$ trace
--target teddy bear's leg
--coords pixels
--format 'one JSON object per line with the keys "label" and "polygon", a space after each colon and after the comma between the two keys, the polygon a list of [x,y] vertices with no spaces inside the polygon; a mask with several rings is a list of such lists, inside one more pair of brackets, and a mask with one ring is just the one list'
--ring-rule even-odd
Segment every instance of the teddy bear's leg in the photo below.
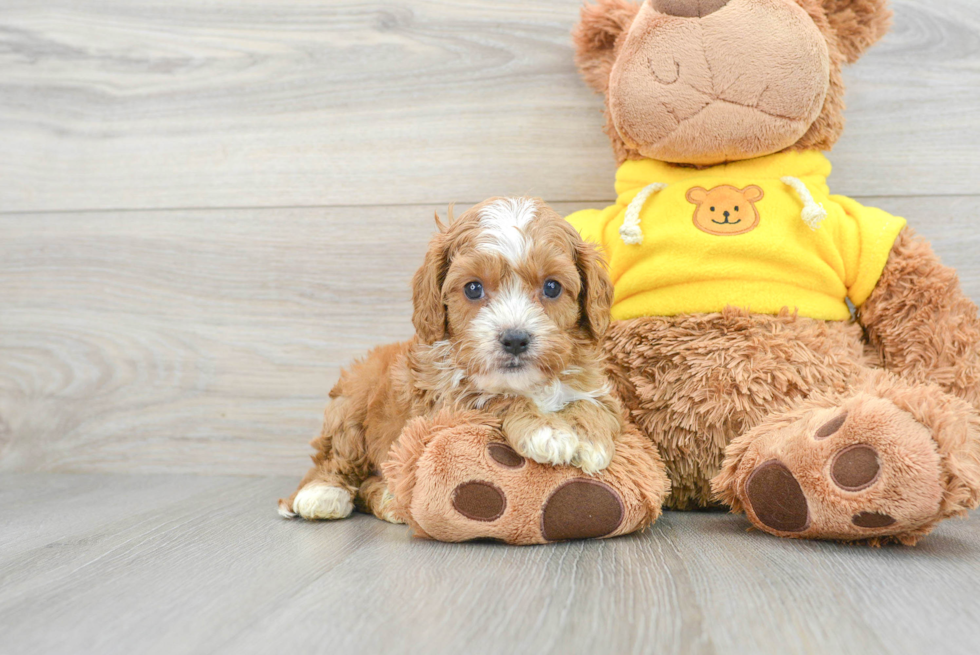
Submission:
{"label": "teddy bear's leg", "polygon": [[417,419],[409,423],[396,443],[382,469],[395,499],[395,515],[409,524],[417,536],[455,542],[481,538],[500,540],[512,544],[531,544],[570,539],[611,537],[644,528],[658,516],[669,487],[663,466],[654,448],[632,428],[617,442],[614,458],[607,469],[591,477],[575,467],[542,465],[521,456],[510,447],[494,420],[445,412],[432,420]]}
{"label": "teddy bear's leg", "polygon": [[754,525],[771,534],[787,537],[868,541],[874,545],[893,540],[912,545],[942,520],[974,508],[980,503],[980,417],[969,404],[934,385],[913,384],[883,371],[869,371],[865,380],[848,393],[811,397],[792,410],[775,415],[729,444],[722,470],[712,482],[717,495],[736,511],[745,511]]}
{"label": "teddy bear's leg", "polygon": [[908,379],[937,384],[950,393],[966,400],[980,411],[980,325],[976,306],[962,291],[955,271],[942,265],[928,243],[907,228],[902,231],[894,244],[884,271],[873,293],[859,310],[859,319],[866,329],[869,342],[877,352],[885,368]]}
{"label": "teddy bear's leg", "polygon": [[820,321],[795,316],[786,311],[776,316],[754,315],[739,308],[728,308],[720,314],[671,317],[646,317],[613,323],[604,342],[612,382],[634,424],[654,443],[665,463],[673,487],[665,505],[671,509],[695,509],[719,504],[709,483],[721,468],[727,443],[777,413],[789,410],[818,390],[846,391],[866,368],[861,327],[853,323]]}
{"label": "teddy bear's leg", "polygon": [[355,499],[356,508],[365,513],[372,514],[378,518],[391,523],[404,523],[394,514],[394,497],[389,490],[386,480],[379,474],[368,477],[360,486]]}

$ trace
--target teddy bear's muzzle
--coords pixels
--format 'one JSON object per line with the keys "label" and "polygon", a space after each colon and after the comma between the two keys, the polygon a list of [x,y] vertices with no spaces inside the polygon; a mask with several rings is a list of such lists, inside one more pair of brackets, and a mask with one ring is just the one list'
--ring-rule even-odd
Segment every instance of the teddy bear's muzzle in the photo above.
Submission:
{"label": "teddy bear's muzzle", "polygon": [[793,0],[649,0],[637,13],[611,72],[607,94],[610,117],[619,136],[628,147],[653,160],[706,166],[728,161],[748,159],[778,152],[801,140],[821,113],[831,82],[831,63],[826,39],[813,19]]}

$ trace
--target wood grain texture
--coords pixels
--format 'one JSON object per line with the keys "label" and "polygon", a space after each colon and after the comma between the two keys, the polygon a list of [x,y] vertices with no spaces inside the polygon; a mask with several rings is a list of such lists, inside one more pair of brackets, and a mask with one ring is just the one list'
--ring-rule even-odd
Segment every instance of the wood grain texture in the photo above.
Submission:
{"label": "wood grain texture", "polygon": [[[232,474],[299,474],[306,468],[307,441],[317,433],[327,393],[343,366],[372,347],[412,336],[409,281],[432,233],[434,206],[315,209],[78,213],[0,216],[0,439],[0,470],[194,472]],[[933,241],[943,260],[959,269],[965,289],[975,300],[980,299],[980,237],[974,228],[974,197],[863,199],[906,217]],[[565,214],[584,205],[563,203],[554,206]]]}
{"label": "wood grain texture", "polygon": [[[306,465],[306,441],[317,432],[327,391],[353,356],[411,334],[409,282],[429,239],[432,211],[498,194],[541,194],[563,212],[604,205],[613,193],[613,159],[601,128],[600,101],[576,77],[569,36],[578,1],[304,0],[3,0],[0,11],[0,386],[0,653],[645,653],[975,653],[980,639],[980,514],[944,524],[917,548],[870,549],[784,540],[748,532],[742,516],[669,513],[643,536],[525,548],[414,541],[404,529],[361,516],[329,525],[280,520],[274,499],[290,492]],[[980,8],[975,0],[896,0],[895,30],[848,74],[849,127],[834,155],[833,189],[906,217],[960,274],[966,293],[980,301],[980,238],[974,226],[980,187]]]}
{"label": "wood grain texture", "polygon": [[[0,211],[208,207],[249,207],[474,202],[491,195],[531,193],[556,201],[597,200],[612,194],[613,159],[601,128],[601,101],[580,82],[573,64],[569,32],[577,18],[579,3],[567,0],[434,2],[423,0],[366,1],[362,0],[170,0],[166,2],[119,0],[6,0],[0,8],[0,137],[6,155],[0,163]],[[849,128],[835,153],[837,191],[849,195],[939,195],[977,194],[980,147],[980,4],[973,0],[896,0],[896,29],[848,73]]]}
{"label": "wood grain texture", "polygon": [[[294,480],[165,476],[10,474],[0,478],[0,510],[5,527],[20,535],[34,530],[39,510],[47,514],[88,504],[86,516],[74,516],[57,531],[50,522],[28,542],[0,542],[0,650],[12,653],[297,653],[721,653],[950,654],[973,654],[980,637],[980,598],[975,589],[980,564],[980,516],[945,523],[918,547],[875,549],[778,539],[746,530],[745,518],[719,513],[666,513],[648,533],[618,539],[521,548],[490,544],[444,544],[410,539],[407,529],[361,515],[340,522],[312,523],[282,520],[275,515],[274,498],[290,489]],[[132,498],[149,492],[157,501],[144,507]],[[33,496],[43,499],[33,508],[21,500]]]}

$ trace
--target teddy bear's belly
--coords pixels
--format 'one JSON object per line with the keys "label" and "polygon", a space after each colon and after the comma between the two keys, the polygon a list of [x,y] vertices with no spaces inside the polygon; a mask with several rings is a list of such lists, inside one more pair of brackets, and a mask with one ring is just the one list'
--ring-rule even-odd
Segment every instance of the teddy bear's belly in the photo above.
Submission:
{"label": "teddy bear's belly", "polygon": [[731,307],[720,314],[641,318],[613,323],[606,340],[612,377],[635,423],[657,444],[665,461],[673,487],[667,506],[680,509],[712,505],[709,480],[720,470],[724,449],[729,441],[760,423],[769,414],[784,410],[816,391],[843,391],[871,362],[867,356],[860,325],[793,317],[786,312],[778,316],[752,314]]}

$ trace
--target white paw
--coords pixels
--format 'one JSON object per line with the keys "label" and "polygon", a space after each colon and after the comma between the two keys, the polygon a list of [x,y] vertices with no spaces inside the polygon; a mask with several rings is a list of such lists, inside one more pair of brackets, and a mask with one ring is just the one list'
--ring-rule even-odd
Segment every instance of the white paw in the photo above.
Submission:
{"label": "white paw", "polygon": [[385,489],[381,503],[381,518],[389,523],[398,524],[402,524],[405,523],[396,517],[393,511],[393,507],[395,499],[389,490]]}
{"label": "white paw", "polygon": [[579,440],[576,434],[566,430],[556,429],[546,426],[533,432],[521,441],[521,451],[527,456],[540,464],[563,465],[570,464],[579,444]]}
{"label": "white paw", "polygon": [[587,474],[592,475],[607,468],[610,464],[613,456],[613,451],[600,444],[596,444],[586,441],[581,441],[572,459],[572,465],[577,467]]}
{"label": "white paw", "polygon": [[[345,489],[321,483],[309,483],[298,493],[293,501],[293,511],[300,516],[307,520],[322,519],[342,519],[350,515],[354,508],[351,494]],[[280,514],[284,509],[280,507]]]}

